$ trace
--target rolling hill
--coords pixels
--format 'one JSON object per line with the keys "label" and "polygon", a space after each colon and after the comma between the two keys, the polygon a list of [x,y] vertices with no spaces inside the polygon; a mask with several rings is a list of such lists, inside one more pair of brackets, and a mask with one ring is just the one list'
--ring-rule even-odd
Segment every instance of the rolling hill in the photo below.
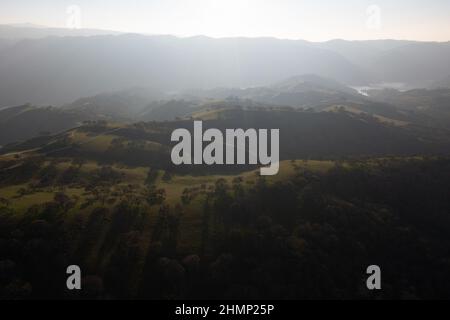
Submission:
{"label": "rolling hill", "polygon": [[[241,108],[228,107],[224,108],[211,109],[207,112],[200,112],[195,117],[199,120],[204,120],[204,128],[217,128],[223,130],[227,128],[278,128],[281,133],[280,140],[281,160],[308,158],[321,159],[319,158],[337,159],[343,157],[430,154],[442,154],[448,149],[450,139],[446,131],[411,125],[400,125],[362,113],[349,112],[345,110],[336,110],[339,112],[309,112],[279,109]],[[116,162],[134,166],[151,166],[159,169],[207,173],[212,172],[232,172],[246,170],[253,167],[249,166],[204,167],[188,166],[181,168],[171,165],[170,152],[173,143],[169,141],[171,132],[178,128],[186,128],[192,131],[192,120],[184,120],[128,124],[108,124],[104,122],[93,122],[57,135],[38,138],[4,147],[1,151],[4,154],[32,150],[32,154],[52,155],[54,157],[72,157],[109,163]]]}
{"label": "rolling hill", "polygon": [[415,120],[418,123],[430,126],[436,126],[448,129],[450,122],[450,89],[446,88],[442,88],[440,89],[415,89],[401,92],[401,91],[391,89],[389,90],[373,90],[369,92],[370,97],[375,100],[395,106],[400,111],[405,111],[409,112],[410,118]]}
{"label": "rolling hill", "polygon": [[[224,174],[209,172],[177,172],[143,156],[162,154],[164,142],[174,123],[165,122],[123,126],[91,124],[54,136],[27,142],[0,155],[0,248],[2,269],[9,277],[0,279],[0,297],[29,298],[73,297],[60,284],[64,274],[54,277],[72,260],[86,270],[81,297],[90,299],[133,298],[161,299],[193,297],[238,298],[344,298],[367,299],[417,297],[444,297],[448,295],[447,281],[433,281],[448,278],[448,258],[441,248],[450,245],[448,209],[449,159],[430,156],[324,160],[293,159],[281,162],[279,175],[265,179],[252,169]],[[351,142],[351,149],[365,152],[364,145],[375,144],[374,150],[382,150],[366,131],[348,127],[350,123],[370,121],[345,114],[323,113],[346,128],[353,138],[335,132],[336,127],[309,132],[316,143],[327,140],[333,144]],[[359,290],[362,274],[353,272],[375,258],[389,271],[384,282],[386,290],[372,294]],[[257,120],[261,125],[269,116],[277,124],[290,120],[298,122],[302,115],[274,113],[266,114],[230,110],[219,118],[249,124]],[[325,266],[332,266],[337,262],[344,267],[334,271],[332,278]],[[329,145],[322,145],[324,152],[333,153]],[[111,158],[113,148],[124,151]],[[298,147],[305,147],[300,135],[295,137],[299,142]],[[206,124],[218,126],[218,120],[209,120]],[[298,132],[308,132],[302,123]],[[138,156],[145,162],[130,162]],[[395,144],[386,139],[388,149]],[[384,139],[386,132],[377,127]],[[177,121],[176,126],[189,124]],[[412,269],[409,261],[416,261]]]}
{"label": "rolling hill", "polygon": [[47,135],[52,134],[78,126],[85,118],[81,115],[76,113],[64,111],[58,108],[50,107],[37,107],[29,105],[20,106],[0,109],[0,145],[2,145],[32,138],[38,135]]}

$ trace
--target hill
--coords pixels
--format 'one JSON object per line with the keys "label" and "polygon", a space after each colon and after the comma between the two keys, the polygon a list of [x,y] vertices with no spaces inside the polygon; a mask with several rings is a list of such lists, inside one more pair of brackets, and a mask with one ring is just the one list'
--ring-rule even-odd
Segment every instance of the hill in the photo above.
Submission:
{"label": "hill", "polygon": [[64,105],[61,109],[83,114],[86,120],[98,120],[121,121],[131,121],[138,118],[145,106],[147,106],[150,102],[162,99],[165,95],[161,91],[150,88],[129,88],[126,89],[98,94],[94,96],[77,99],[77,100],[69,104]]}
{"label": "hill", "polygon": [[58,108],[50,107],[37,107],[29,105],[20,106],[0,109],[0,145],[2,145],[32,138],[38,135],[49,135],[78,126],[85,118],[81,115],[76,113],[64,111]]}
{"label": "hill", "polygon": [[[393,299],[448,296],[448,260],[445,249],[450,246],[448,209],[450,205],[447,191],[450,184],[448,152],[450,140],[444,131],[410,124],[395,124],[367,114],[343,108],[321,112],[296,110],[292,108],[262,107],[249,102],[244,106],[233,106],[233,100],[212,102],[185,119],[159,122],[122,123],[91,121],[61,133],[42,136],[4,147],[0,153],[0,266],[7,276],[0,279],[0,298],[31,298],[74,297],[62,289],[65,273],[57,273],[74,260],[84,270],[82,298],[136,298],[161,299],[194,297],[224,299],[229,297],[266,299],[315,298]],[[274,177],[262,177],[255,166],[173,166],[170,159],[170,133],[177,128],[193,129],[191,116],[203,120],[203,128],[280,128],[280,172]],[[384,290],[371,293],[360,289],[365,272],[360,267],[372,264],[374,259],[383,266]],[[3,119],[34,111],[35,107],[24,106],[4,112]],[[337,261],[342,268],[334,268]]]}
{"label": "hill", "polygon": [[374,99],[391,105],[397,107],[400,111],[405,110],[410,113],[410,117],[418,123],[430,126],[438,126],[442,128],[448,128],[450,121],[450,108],[449,104],[450,100],[450,89],[443,88],[430,90],[424,89],[420,89],[410,90],[402,92],[397,90],[375,90],[369,91],[369,95]]}
{"label": "hill", "polygon": [[305,74],[292,77],[268,86],[261,86],[246,88],[216,88],[209,90],[192,90],[187,92],[194,96],[215,99],[227,99],[232,98],[244,101],[251,100],[262,104],[274,106],[290,106],[296,108],[314,108],[320,105],[338,103],[342,103],[352,101],[362,101],[364,97],[357,93],[357,91],[334,80],[311,74]]}
{"label": "hill", "polygon": [[[309,112],[286,109],[234,108],[227,107],[212,109],[195,114],[195,118],[204,120],[204,129],[213,128],[224,130],[228,128],[262,128],[266,129],[275,128],[280,129],[281,135],[280,140],[281,160],[305,158],[336,158],[358,156],[408,155],[421,154],[440,154],[448,150],[449,138],[445,131],[423,127],[405,125],[400,126],[366,114],[337,110],[337,112]],[[109,163],[119,162],[126,165],[139,166],[150,166],[160,169],[177,171],[181,170],[192,172],[234,172],[252,168],[247,166],[206,167],[186,166],[182,168],[171,166],[170,150],[173,143],[169,141],[171,132],[178,128],[186,128],[192,130],[192,120],[141,123],[125,125],[121,124],[108,124],[104,122],[93,122],[72,130],[56,135],[6,146],[1,150],[3,154],[34,149],[33,153],[61,157],[72,157]]]}

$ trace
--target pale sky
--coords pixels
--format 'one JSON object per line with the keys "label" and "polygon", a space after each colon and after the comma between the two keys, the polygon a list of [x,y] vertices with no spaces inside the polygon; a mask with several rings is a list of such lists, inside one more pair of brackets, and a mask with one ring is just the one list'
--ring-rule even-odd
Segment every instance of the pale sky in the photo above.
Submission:
{"label": "pale sky", "polygon": [[[317,41],[321,41],[339,38],[351,40],[366,39],[402,39],[436,41],[450,41],[450,0],[312,0],[141,0],[4,0],[0,0],[0,24],[23,23],[30,23],[55,27],[74,26],[73,21],[83,28],[89,28],[153,34],[170,34],[182,36],[204,35],[214,37],[271,37]],[[80,9],[80,14],[73,20],[76,10],[66,10],[73,5]]]}

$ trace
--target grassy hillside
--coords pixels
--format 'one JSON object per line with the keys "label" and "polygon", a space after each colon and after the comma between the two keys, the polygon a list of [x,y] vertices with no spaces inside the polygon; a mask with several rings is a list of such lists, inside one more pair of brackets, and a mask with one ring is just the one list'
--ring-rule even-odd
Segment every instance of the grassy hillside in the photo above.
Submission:
{"label": "grassy hillside", "polygon": [[[445,154],[448,138],[445,133],[409,124],[397,123],[351,110],[330,110],[318,113],[288,109],[228,108],[212,108],[196,115],[205,128],[279,128],[281,164],[277,176],[261,177],[256,166],[198,167],[170,165],[170,133],[177,128],[192,128],[193,119],[129,124],[92,121],[55,135],[46,135],[2,148],[0,157],[0,265],[8,276],[0,279],[0,297],[29,298],[148,298],[155,299],[196,298],[365,298],[448,297],[448,250],[450,246],[448,209],[449,161]],[[360,268],[375,261],[383,266],[384,291],[371,294],[363,290],[365,273]],[[64,289],[64,269],[70,263],[81,265],[83,272],[83,292],[74,297]]]}
{"label": "grassy hillside", "polygon": [[[211,108],[193,114],[194,119],[203,121],[204,130],[214,127],[223,130],[227,128],[280,128],[280,151],[281,160],[312,158],[338,159],[344,157],[399,155],[411,156],[417,154],[443,154],[450,149],[450,136],[447,130],[421,126],[390,116],[374,115],[346,106],[328,107],[327,112],[311,112],[277,108],[273,109]],[[54,136],[44,136],[7,146],[0,150],[2,154],[13,154],[17,152],[30,152],[36,156],[69,157],[96,161],[106,164],[116,162],[131,166],[149,166],[163,170],[188,173],[207,173],[211,174],[242,171],[254,169],[250,167],[227,166],[223,167],[187,166],[183,168],[171,166],[170,151],[174,144],[170,140],[171,132],[177,128],[184,128],[193,131],[192,118],[173,121],[140,123],[132,124],[109,123],[102,121],[95,121]]]}

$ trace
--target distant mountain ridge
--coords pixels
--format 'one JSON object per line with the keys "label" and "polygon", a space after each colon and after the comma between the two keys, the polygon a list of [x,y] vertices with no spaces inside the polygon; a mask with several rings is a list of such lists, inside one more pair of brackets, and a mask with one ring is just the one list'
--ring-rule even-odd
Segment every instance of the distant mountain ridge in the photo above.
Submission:
{"label": "distant mountain ridge", "polygon": [[166,90],[180,90],[190,88],[211,88],[220,86],[235,87],[245,87],[257,85],[266,85],[299,74],[314,73],[346,83],[354,81],[356,83],[365,82],[366,76],[355,66],[340,55],[328,50],[313,47],[303,42],[272,39],[214,39],[203,37],[188,38],[184,39],[170,36],[119,35],[115,36],[69,37],[62,38],[56,37],[33,40],[24,40],[0,52],[0,105],[12,105],[30,101],[37,104],[62,104],[80,97],[133,86],[151,86]]}
{"label": "distant mountain ridge", "polygon": [[136,34],[121,34],[113,31],[93,30],[75,30],[47,28],[0,26],[0,106],[17,105],[29,102],[40,105],[62,105],[79,98],[136,86],[155,87],[164,91],[177,91],[196,88],[207,89],[218,87],[246,87],[265,86],[301,74],[315,74],[322,77],[335,79],[342,84],[360,86],[375,83],[404,82],[413,87],[425,87],[448,76],[450,72],[450,42],[438,43],[388,40],[370,41],[352,41],[336,40],[320,43],[297,40],[284,40],[272,38],[222,38],[218,39],[201,36],[186,38],[171,36],[148,36]]}
{"label": "distant mountain ridge", "polygon": [[80,29],[58,28],[37,25],[25,23],[23,24],[0,24],[0,38],[7,39],[13,39],[17,40],[24,39],[37,39],[44,38],[52,36],[63,37],[84,36],[105,35],[109,35],[120,34],[121,32],[105,30],[91,29],[86,29],[82,28]]}

